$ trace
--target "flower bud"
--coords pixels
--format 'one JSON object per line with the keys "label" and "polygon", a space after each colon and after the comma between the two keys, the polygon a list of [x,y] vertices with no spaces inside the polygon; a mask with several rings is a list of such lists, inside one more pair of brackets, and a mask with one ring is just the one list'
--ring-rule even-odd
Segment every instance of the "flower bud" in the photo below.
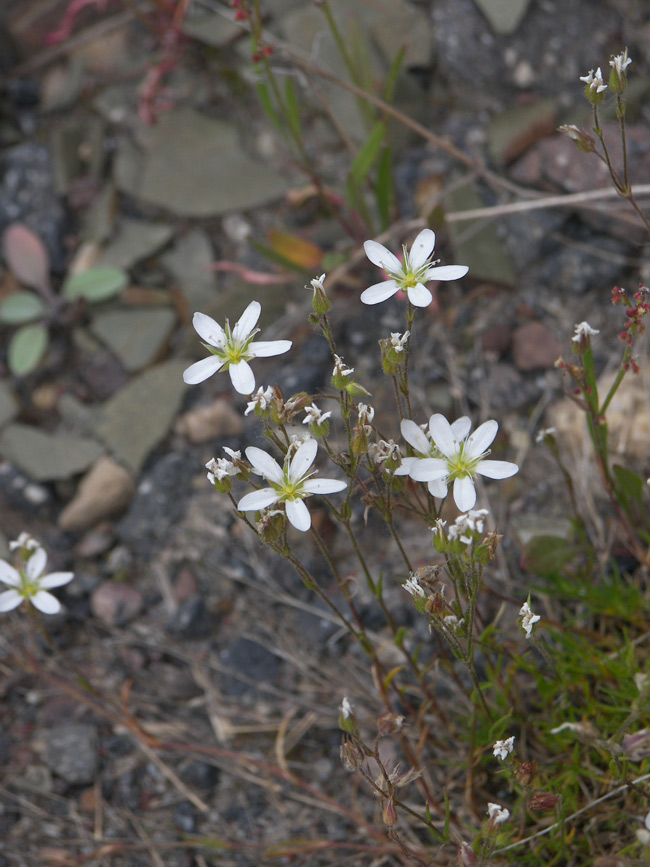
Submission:
{"label": "flower bud", "polygon": [[624,735],[622,741],[622,747],[625,754],[631,761],[639,762],[650,755],[650,729],[646,728],[633,733]]}
{"label": "flower bud", "polygon": [[378,730],[379,736],[385,736],[397,733],[402,729],[405,719],[403,716],[388,711],[381,714],[377,720]]}
{"label": "flower bud", "polygon": [[322,274],[320,277],[311,280],[311,286],[313,290],[313,298],[312,302],[314,312],[318,315],[325,315],[331,308],[331,303],[326,295],[323,283],[326,275]]}
{"label": "flower bud", "polygon": [[581,130],[575,125],[564,124],[560,126],[558,130],[569,137],[582,152],[589,153],[594,152],[596,148],[596,142],[593,136]]}
{"label": "flower bud", "polygon": [[536,761],[533,761],[527,762],[523,762],[517,766],[514,773],[517,780],[522,787],[529,787],[537,774]]}
{"label": "flower bud", "polygon": [[533,795],[528,802],[528,807],[531,811],[540,813],[549,811],[555,808],[560,799],[560,796],[550,792],[541,792]]}
{"label": "flower bud", "polygon": [[384,805],[382,813],[382,818],[385,825],[390,828],[394,827],[398,820],[398,812],[392,799],[388,799]]}
{"label": "flower bud", "polygon": [[362,747],[347,735],[345,735],[340,748],[340,758],[345,769],[349,771],[355,771],[363,764],[365,757]]}

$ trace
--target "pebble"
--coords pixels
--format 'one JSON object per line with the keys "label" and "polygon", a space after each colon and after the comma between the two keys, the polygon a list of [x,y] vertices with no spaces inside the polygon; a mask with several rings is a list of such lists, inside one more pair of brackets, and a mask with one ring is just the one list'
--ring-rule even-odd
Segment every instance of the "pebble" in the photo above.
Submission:
{"label": "pebble", "polygon": [[97,732],[95,726],[88,724],[74,724],[58,725],[49,730],[45,736],[45,762],[52,771],[71,785],[87,785],[93,782],[97,769]]}
{"label": "pebble", "polygon": [[138,589],[128,584],[116,581],[108,581],[101,584],[91,595],[91,611],[94,616],[110,627],[123,626],[138,616],[143,606],[143,595]]}
{"label": "pebble", "polygon": [[553,367],[555,362],[561,354],[562,346],[559,341],[546,325],[541,322],[532,321],[521,326],[515,330],[512,339],[512,352],[514,362],[518,370],[523,371],[543,370]]}
{"label": "pebble", "polygon": [[212,630],[212,621],[202,596],[194,595],[181,602],[167,625],[167,631],[180,637],[197,639],[208,636]]}
{"label": "pebble", "polygon": [[112,458],[106,456],[99,459],[81,481],[75,496],[60,514],[58,523],[60,528],[67,532],[81,532],[94,526],[101,521],[126,509],[135,493],[135,485],[129,472]]}
{"label": "pebble", "polygon": [[176,430],[187,437],[191,443],[198,444],[206,442],[217,437],[230,436],[239,436],[243,430],[243,420],[241,414],[235,411],[230,401],[220,398],[208,405],[199,407],[184,414],[177,422]]}

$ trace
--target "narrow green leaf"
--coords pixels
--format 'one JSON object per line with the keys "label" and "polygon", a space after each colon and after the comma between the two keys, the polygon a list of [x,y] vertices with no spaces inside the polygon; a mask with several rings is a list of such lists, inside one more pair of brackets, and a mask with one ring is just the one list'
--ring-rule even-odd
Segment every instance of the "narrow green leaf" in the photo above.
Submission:
{"label": "narrow green leaf", "polygon": [[18,376],[23,376],[31,372],[37,367],[47,348],[48,342],[48,331],[43,325],[26,325],[21,328],[12,336],[8,350],[8,364],[11,371]]}
{"label": "narrow green leaf", "polygon": [[118,295],[126,286],[128,282],[127,274],[121,269],[109,266],[97,266],[72,276],[65,282],[62,292],[64,297],[69,300],[75,300],[79,298],[84,298],[92,303],[102,302]]}
{"label": "narrow green leaf", "polygon": [[392,102],[398,77],[402,67],[407,47],[403,45],[397,53],[394,58],[389,69],[384,86],[384,100],[389,103]]}
{"label": "narrow green leaf", "polygon": [[300,117],[299,106],[296,89],[292,79],[290,77],[286,79],[285,90],[285,106],[287,114],[287,120],[295,138],[299,140],[302,138],[301,133]]}
{"label": "narrow green leaf", "polygon": [[365,141],[357,153],[352,163],[350,172],[358,186],[364,181],[378,157],[381,148],[384,142],[386,131],[385,125],[382,121],[378,121],[373,127]]}
{"label": "narrow green leaf", "polygon": [[259,81],[256,86],[257,91],[260,102],[263,108],[270,120],[278,131],[283,135],[286,131],[279,117],[268,87],[266,83]]}
{"label": "narrow green leaf", "polygon": [[45,306],[40,297],[29,291],[18,291],[7,297],[0,305],[0,322],[12,325],[20,324],[32,321],[41,318],[45,312]]}
{"label": "narrow green leaf", "polygon": [[380,222],[382,230],[386,230],[391,225],[391,210],[393,202],[394,191],[392,167],[392,156],[391,149],[386,145],[382,151],[379,160],[375,188],[375,193]]}

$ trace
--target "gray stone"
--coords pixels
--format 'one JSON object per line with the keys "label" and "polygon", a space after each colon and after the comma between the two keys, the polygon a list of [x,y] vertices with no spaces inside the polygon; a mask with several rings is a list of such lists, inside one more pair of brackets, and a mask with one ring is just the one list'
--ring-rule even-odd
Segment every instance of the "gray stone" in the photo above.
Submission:
{"label": "gray stone", "polygon": [[174,230],[172,225],[164,223],[148,222],[127,218],[123,218],[118,225],[116,234],[112,241],[103,249],[95,265],[108,265],[128,269],[138,262],[154,254],[172,238]]}
{"label": "gray stone", "polygon": [[214,273],[210,267],[215,258],[211,242],[207,234],[197,227],[176,242],[172,249],[164,253],[160,258],[161,264],[170,272],[173,279],[180,287],[187,302],[190,313],[203,310],[205,304],[214,299],[217,287]]}
{"label": "gray stone", "polygon": [[20,423],[10,423],[0,433],[0,454],[34,480],[39,482],[66,479],[84,471],[100,457],[104,450],[98,442],[71,434],[56,434],[46,432],[34,427]]}
{"label": "gray stone", "polygon": [[18,405],[12,390],[6,382],[0,382],[0,428],[15,418],[18,413]]}
{"label": "gray stone", "polygon": [[46,746],[44,760],[51,770],[71,785],[90,785],[94,780],[97,769],[97,734],[95,726],[88,724],[63,724],[54,727],[47,732],[45,740]]}
{"label": "gray stone", "polygon": [[106,456],[99,460],[82,480],[73,499],[60,514],[58,522],[60,528],[67,532],[80,532],[92,527],[100,521],[122,511],[127,507],[135,492],[135,486],[130,473],[110,457]]}
{"label": "gray stone", "polygon": [[108,311],[95,316],[90,327],[93,334],[112,350],[127,371],[132,372],[144,369],[159,358],[176,322],[176,315],[171,309],[150,307]]}
{"label": "gray stone", "polygon": [[207,217],[266,204],[284,193],[286,186],[279,174],[244,152],[237,129],[229,123],[205,116],[188,107],[183,107],[162,114],[155,128],[148,132],[148,140],[143,151],[137,151],[134,145],[124,139],[120,144],[115,165],[115,178],[119,188],[137,198],[187,217]]}
{"label": "gray stone", "polygon": [[110,627],[120,627],[125,625],[135,618],[143,608],[143,594],[136,588],[123,582],[111,580],[103,583],[94,590],[91,596],[91,611],[94,616]]}
{"label": "gray stone", "polygon": [[487,19],[493,31],[498,34],[513,34],[521,22],[530,4],[530,0],[474,0],[475,4],[483,13]]}
{"label": "gray stone", "polygon": [[149,454],[166,436],[177,413],[186,390],[182,374],[188,363],[174,360],[153,367],[136,377],[123,389],[105,403],[99,412],[96,433],[117,460],[126,465],[136,475]]}

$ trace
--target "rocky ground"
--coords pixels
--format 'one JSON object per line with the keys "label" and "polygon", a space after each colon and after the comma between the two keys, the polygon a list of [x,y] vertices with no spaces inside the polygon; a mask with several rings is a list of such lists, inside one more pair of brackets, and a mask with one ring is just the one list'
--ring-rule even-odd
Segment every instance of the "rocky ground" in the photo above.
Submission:
{"label": "rocky ground", "polygon": [[[206,481],[203,465],[223,447],[240,448],[259,442],[260,425],[222,375],[188,388],[181,372],[203,352],[189,321],[194,310],[234,320],[252,297],[262,302],[265,339],[293,338],[293,353],[259,363],[258,385],[278,381],[286,394],[327,389],[332,363],[326,346],[306,322],[311,295],[303,285],[322,271],[331,272],[332,318],[340,350],[373,395],[381,429],[397,435],[377,350],[377,339],[403,327],[404,311],[398,299],[371,309],[359,304],[359,293],[377,277],[359,251],[364,233],[352,239],[317,205],[305,177],[259,108],[253,85],[249,43],[226,5],[196,1],[185,18],[182,38],[164,41],[171,17],[156,5],[108,3],[104,11],[84,9],[69,33],[46,45],[64,21],[65,2],[12,1],[0,11],[2,114],[0,118],[0,230],[21,222],[41,238],[54,290],[83,262],[121,267],[129,277],[120,299],[79,309],[51,329],[49,349],[34,374],[11,376],[7,355],[12,326],[0,325],[0,556],[8,557],[7,542],[26,529],[47,547],[52,568],[75,570],[75,580],[58,593],[65,609],[47,621],[50,638],[35,634],[20,612],[4,615],[0,646],[0,865],[117,865],[398,864],[397,856],[378,854],[381,841],[343,812],[318,804],[315,790],[373,817],[373,806],[349,781],[339,763],[338,704],[345,693],[368,719],[378,710],[363,657],[284,563],[267,556]],[[634,181],[650,178],[650,109],[648,99],[650,9],[631,0],[518,0],[509,4],[479,0],[368,0],[355,6],[332,2],[356,51],[367,51],[369,68],[379,81],[402,42],[407,50],[394,105],[488,170],[477,171],[414,131],[394,126],[397,227],[387,242],[396,247],[442,207],[448,219],[439,232],[442,261],[471,265],[463,283],[444,286],[417,324],[413,394],[424,421],[432,411],[500,420],[502,454],[521,463],[518,477],[482,492],[507,540],[493,586],[510,595],[524,540],[541,529],[562,532],[566,510],[552,461],[534,442],[538,428],[554,423],[566,433],[574,463],[598,514],[576,417],[563,405],[563,384],[553,362],[569,352],[574,323],[586,319],[601,332],[597,362],[606,375],[615,358],[620,311],[610,305],[611,288],[650,280],[647,239],[617,199],[510,212],[508,202],[608,187],[601,165],[555,131],[559,123],[590,123],[579,77],[627,47],[633,59],[628,122]],[[288,52],[347,77],[318,9],[302,2],[269,3],[269,39],[279,40],[274,62],[296,79],[310,156],[328,188],[341,192],[352,148],[364,132],[351,94],[292,65]],[[613,425],[622,452],[647,474],[647,392],[639,378],[626,394]],[[253,242],[287,253],[280,231],[309,242],[300,259],[305,274],[274,265]],[[399,569],[372,520],[364,532],[378,569],[395,576]],[[396,580],[388,595],[396,620],[418,629]],[[415,563],[426,563],[431,547],[418,528],[404,527]],[[331,851],[301,855],[297,841],[310,837],[336,842]],[[7,266],[0,284],[0,300],[17,290],[17,276]],[[463,220],[460,212],[479,207],[496,208],[488,219]],[[368,628],[381,629],[370,601],[359,593]],[[347,546],[334,534],[331,548],[344,564]],[[292,786],[276,772],[278,764],[305,782]],[[156,63],[168,64],[157,85]],[[203,849],[187,841],[210,837]],[[274,280],[255,285],[260,272]]]}

